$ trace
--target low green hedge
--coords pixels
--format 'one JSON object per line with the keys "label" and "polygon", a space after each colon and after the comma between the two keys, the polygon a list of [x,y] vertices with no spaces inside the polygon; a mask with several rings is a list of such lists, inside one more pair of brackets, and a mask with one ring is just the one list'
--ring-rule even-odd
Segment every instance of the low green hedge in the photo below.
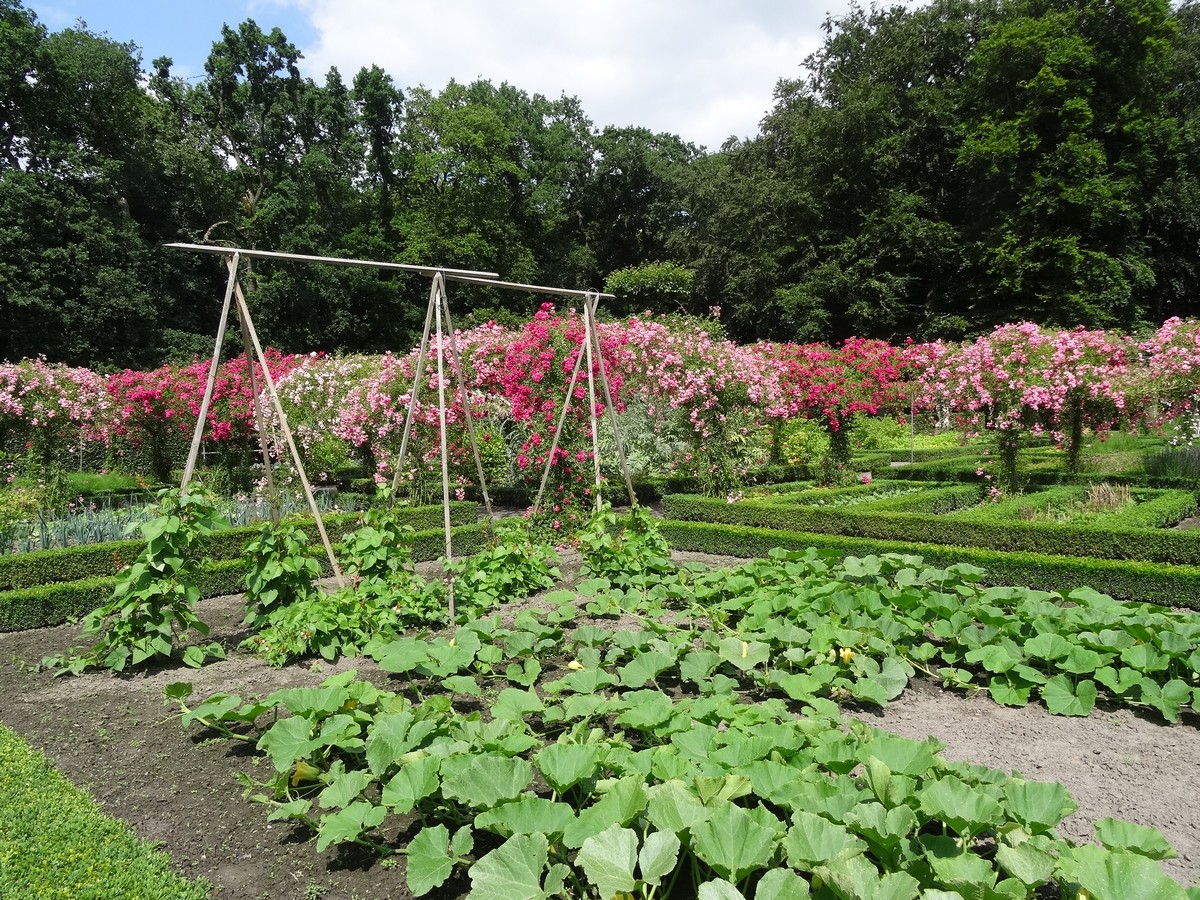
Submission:
{"label": "low green hedge", "polygon": [[1198,507],[1195,490],[1173,490],[1163,491],[1133,490],[1133,496],[1137,502],[1133,505],[1107,513],[1097,514],[1097,521],[1108,527],[1122,527],[1155,529],[1172,527],[1185,519],[1196,515]]}
{"label": "low green hedge", "polygon": [[[979,500],[980,494],[978,486],[963,484],[953,484],[941,487],[928,487],[912,493],[906,493],[874,501],[857,508],[863,511],[916,513],[932,515],[942,515],[976,504]],[[889,485],[896,485],[896,482],[885,482]]]}
{"label": "low green hedge", "polygon": [[827,509],[753,501],[733,503],[692,495],[674,495],[664,498],[663,509],[667,518],[895,541],[907,540],[954,546],[968,546],[999,551],[1145,561],[1182,565],[1200,565],[1200,532],[1125,528],[1108,528],[1028,522],[976,522],[948,516],[863,511],[839,508]]}
{"label": "low green hedge", "polygon": [[[1146,488],[1196,490],[1199,486],[1196,479],[1179,476],[1153,476],[1140,471],[1112,472],[1107,473],[1081,472],[1072,473],[1063,470],[1061,460],[1044,460],[1032,465],[1020,465],[1019,476],[1024,488],[1029,489],[1059,485],[1090,485],[1104,483]],[[894,480],[983,483],[985,478],[977,474],[980,460],[976,457],[970,460],[935,462],[871,470],[874,480]]]}
{"label": "low green hedge", "polygon": [[[113,576],[122,566],[131,563],[142,549],[143,541],[129,540],[0,556],[0,592],[56,582],[67,582],[100,576]],[[241,556],[245,546],[261,526],[254,525],[222,530],[202,539],[202,555],[213,560],[235,559]],[[399,507],[401,522],[421,531],[443,527],[442,506]],[[331,542],[337,542],[358,525],[358,514],[343,513],[322,517]],[[467,502],[451,502],[451,526],[471,525],[477,518],[477,505]],[[298,521],[312,543],[319,543],[320,539],[314,519]]]}
{"label": "low green hedge", "polygon": [[[1134,488],[1129,491],[1135,503],[1117,509],[1093,511],[1087,514],[1087,527],[1150,529],[1163,529],[1176,525],[1183,519],[1196,514],[1197,502],[1195,491]],[[962,510],[954,514],[956,519],[977,522],[1004,522],[1038,520],[1027,513],[1040,515],[1044,523],[1049,524],[1044,514],[1047,509],[1063,511],[1086,500],[1088,489],[1081,485],[1070,486],[1060,485],[1032,493],[1006,498],[994,503],[983,503],[973,508]]]}
{"label": "low green hedge", "polygon": [[1063,508],[1069,503],[1081,500],[1085,496],[1086,488],[1079,485],[1056,485],[1045,488],[1012,495],[1005,495],[992,502],[981,502],[971,507],[961,509],[952,513],[955,520],[992,523],[1019,521],[1028,521],[1029,514],[1044,511],[1048,508]]}
{"label": "low green hedge", "polygon": [[1200,567],[1025,553],[1014,553],[905,541],[887,541],[709,523],[666,520],[659,522],[660,530],[673,549],[744,558],[765,557],[772,548],[799,549],[810,547],[829,548],[855,556],[889,553],[919,555],[930,565],[944,567],[957,563],[968,563],[986,570],[987,584],[1029,587],[1033,589],[1066,592],[1085,585],[1118,599],[1200,609]]}
{"label": "low green hedge", "polygon": [[[0,632],[15,631],[56,625],[80,618],[106,601],[111,595],[116,583],[116,576],[95,576],[72,581],[51,583],[0,592]],[[240,558],[206,561],[201,572],[201,594],[204,598],[240,593],[245,590],[246,562]],[[413,535],[412,552],[415,561],[432,561],[444,556],[444,530],[437,528],[417,532]],[[458,526],[452,530],[453,546],[456,557],[472,555],[484,547],[487,538],[483,525]],[[318,545],[310,548],[311,554],[321,562],[323,576],[332,575],[332,569],[323,548]],[[335,555],[341,549],[335,545]]]}
{"label": "low green hedge", "polygon": [[128,825],[105,815],[86,792],[75,786],[11,730],[0,725],[0,822],[0,897],[45,900],[76,900],[80,898],[113,898],[117,900],[203,900],[210,895],[211,885],[203,878],[191,881],[170,869],[170,857],[139,838]]}

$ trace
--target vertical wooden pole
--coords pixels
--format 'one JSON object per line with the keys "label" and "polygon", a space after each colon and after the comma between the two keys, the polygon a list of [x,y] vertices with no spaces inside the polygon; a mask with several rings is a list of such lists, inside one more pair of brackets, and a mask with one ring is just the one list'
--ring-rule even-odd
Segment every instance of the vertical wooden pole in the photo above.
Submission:
{"label": "vertical wooden pole", "polygon": [[[449,487],[447,423],[444,368],[442,346],[443,336],[442,315],[442,293],[439,289],[437,304],[435,308],[435,325],[438,343],[437,362],[442,488],[443,502],[445,546],[445,556],[448,568],[453,559],[451,529]],[[452,570],[448,577],[448,612],[451,626],[455,620],[454,576]],[[434,279],[435,286],[440,288],[445,287],[439,272]]]}
{"label": "vertical wooden pole", "polygon": [[598,365],[607,411],[612,427],[620,466],[627,490],[631,509],[638,505],[633,487],[619,425],[617,421],[617,408],[614,402],[598,332],[596,328],[595,312],[599,301],[599,295],[595,293],[590,309],[592,320],[592,333],[598,359]]}
{"label": "vertical wooden pole", "polygon": [[566,417],[577,381],[584,353],[579,353],[568,385],[564,402],[549,450],[537,495],[533,507],[532,515],[536,516],[539,512],[550,469],[560,440]]}
{"label": "vertical wooden pole", "polygon": [[430,331],[434,317],[434,305],[441,273],[435,273],[431,289],[414,378],[399,451],[395,464],[389,505],[393,502],[398,486],[401,467],[405,459],[424,371],[430,336]]}
{"label": "vertical wooden pole", "polygon": [[262,365],[264,378],[272,402],[287,444],[328,557],[339,588],[345,588],[345,581],[340,567],[333,552],[332,546],[327,534],[320,511],[305,473],[303,462],[292,435],[285,412],[280,401],[251,317],[240,286],[235,284],[235,292],[239,313],[248,332],[255,351]]}
{"label": "vertical wooden pole", "polygon": [[458,373],[458,380],[468,435],[477,470],[481,493],[490,530],[494,524],[493,512],[475,432],[473,417],[470,406],[465,377],[465,373],[458,347],[447,296],[443,290],[442,298],[446,320],[446,326],[453,363]]}
{"label": "vertical wooden pole", "polygon": [[244,319],[241,314],[239,303],[237,314],[243,341],[257,434],[263,459],[272,524],[278,526],[280,521],[279,504],[274,484],[263,410],[259,395],[256,376],[254,371],[255,361],[248,330]]}
{"label": "vertical wooden pole", "polygon": [[240,254],[236,252],[227,260],[229,275],[217,332],[213,355],[210,365],[206,385],[181,483],[181,492],[186,489],[192,478],[199,453],[205,424],[215,387],[215,380],[226,330],[231,302],[237,281],[237,271],[240,260]]}
{"label": "vertical wooden pole", "polygon": [[587,294],[584,300],[584,347],[586,355],[589,408],[589,416],[593,454],[594,484],[594,506],[598,512],[602,507],[601,491],[601,477],[598,426],[596,407],[595,375],[593,352],[594,324],[592,313],[592,294]]}

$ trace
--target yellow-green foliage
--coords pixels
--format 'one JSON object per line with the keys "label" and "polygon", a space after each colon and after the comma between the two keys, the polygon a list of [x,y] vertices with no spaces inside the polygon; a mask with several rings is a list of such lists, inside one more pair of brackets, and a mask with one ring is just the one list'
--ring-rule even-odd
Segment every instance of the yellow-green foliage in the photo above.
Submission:
{"label": "yellow-green foliage", "polygon": [[108,900],[201,900],[209,895],[210,885],[203,879],[191,882],[171,870],[169,857],[138,838],[127,825],[104,815],[91,797],[52,768],[44,757],[9,730],[0,725],[0,822],[6,823],[0,830],[0,897],[36,900],[79,900],[83,898],[104,898]]}

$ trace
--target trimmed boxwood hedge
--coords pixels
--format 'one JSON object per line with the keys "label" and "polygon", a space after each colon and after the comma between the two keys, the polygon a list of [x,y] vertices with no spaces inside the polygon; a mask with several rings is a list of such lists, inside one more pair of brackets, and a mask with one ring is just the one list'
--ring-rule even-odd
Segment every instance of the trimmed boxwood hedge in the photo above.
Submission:
{"label": "trimmed boxwood hedge", "polygon": [[[1049,487],[1056,485],[1090,485],[1103,483],[1148,488],[1194,490],[1200,487],[1195,478],[1172,476],[1154,476],[1139,472],[1098,473],[1084,472],[1071,473],[1063,470],[1060,461],[1055,460],[1027,467],[1023,465],[1019,473],[1022,484],[1027,488]],[[977,474],[979,459],[963,460],[872,469],[872,477],[876,480],[889,480],[984,483],[985,479]]]}
{"label": "trimmed boxwood hedge", "polygon": [[1125,528],[1108,528],[1028,522],[975,522],[952,517],[906,513],[881,513],[851,509],[826,509],[775,503],[745,501],[733,503],[692,495],[674,495],[664,498],[663,509],[667,518],[895,541],[917,541],[954,546],[968,546],[999,551],[1144,561],[1182,565],[1200,565],[1200,532]]}
{"label": "trimmed boxwood hedge", "polygon": [[[116,582],[115,576],[95,576],[72,581],[51,583],[0,592],[0,632],[13,631],[56,625],[79,618],[101,605],[110,597]],[[202,598],[240,593],[245,590],[246,563],[240,556],[234,559],[207,560],[202,567],[200,585]],[[444,555],[444,530],[438,528],[419,531],[413,535],[412,551],[415,562],[435,560]],[[486,536],[483,526],[472,524],[452,529],[455,556],[473,555],[484,547]],[[321,562],[323,576],[333,574],[323,548],[319,546],[310,547],[311,554]],[[335,545],[335,556],[340,548]]]}
{"label": "trimmed boxwood hedge", "polygon": [[[0,556],[0,592],[56,582],[67,582],[100,576],[113,576],[123,566],[133,561],[144,545],[141,540],[128,540]],[[240,558],[245,546],[261,526],[253,525],[219,531],[202,539],[202,554],[213,561]],[[419,531],[442,528],[443,522],[442,506],[399,507],[399,520]],[[353,512],[322,517],[331,542],[338,541],[357,526],[358,516]],[[475,503],[451,502],[451,526],[474,524],[479,514]],[[314,520],[295,520],[305,531],[312,543],[320,543],[320,538]]]}
{"label": "trimmed boxwood hedge", "polygon": [[1066,592],[1085,585],[1118,599],[1200,610],[1200,567],[1025,553],[1014,553],[905,541],[888,541],[710,523],[663,520],[659,528],[673,549],[744,558],[765,557],[775,546],[787,549],[830,548],[855,556],[890,553],[921,556],[927,564],[942,567],[964,562],[986,570],[986,583]]}

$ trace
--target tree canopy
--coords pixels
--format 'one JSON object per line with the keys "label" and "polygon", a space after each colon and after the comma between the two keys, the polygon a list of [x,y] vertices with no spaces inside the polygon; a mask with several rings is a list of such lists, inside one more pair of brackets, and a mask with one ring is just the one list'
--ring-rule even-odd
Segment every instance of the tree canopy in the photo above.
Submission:
{"label": "tree canopy", "polygon": [[[215,35],[202,79],[184,81],[161,56],[145,67],[140,50],[77,26],[52,33],[21,0],[0,0],[0,358],[36,357],[103,368],[146,366],[208,352],[225,276],[216,261],[163,248],[168,241],[214,241],[264,249],[494,270],[513,280],[580,288],[618,285],[624,299],[608,311],[708,312],[718,306],[726,332],[737,339],[964,338],[1022,318],[1060,326],[1139,328],[1196,312],[1200,226],[1200,3],[1162,0],[935,0],[922,8],[859,6],[826,21],[824,41],[795,78],[781,79],[758,136],[709,151],[642,127],[596,127],[574,96],[547,97],[485,80],[434,88],[399,86],[377,65],[345,77],[333,68],[319,82],[300,74],[300,54],[283,33],[248,20]],[[420,325],[425,286],[421,279],[362,270],[256,261],[245,280],[263,340],[291,351],[377,351],[407,347]],[[471,319],[528,311],[530,300],[484,288],[456,288],[453,302]]]}

